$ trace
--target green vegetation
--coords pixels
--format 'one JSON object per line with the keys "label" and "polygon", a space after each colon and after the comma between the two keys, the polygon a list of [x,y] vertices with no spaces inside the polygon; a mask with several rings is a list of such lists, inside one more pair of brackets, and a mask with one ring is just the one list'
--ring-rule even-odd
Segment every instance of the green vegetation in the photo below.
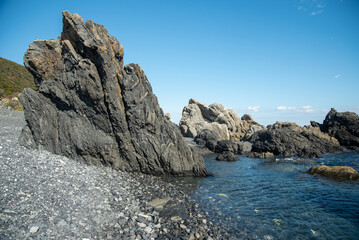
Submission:
{"label": "green vegetation", "polygon": [[29,73],[25,67],[13,62],[0,57],[0,99],[4,97],[10,96],[14,96],[22,92],[23,88],[31,88],[35,89],[35,85],[33,80],[33,76]]}

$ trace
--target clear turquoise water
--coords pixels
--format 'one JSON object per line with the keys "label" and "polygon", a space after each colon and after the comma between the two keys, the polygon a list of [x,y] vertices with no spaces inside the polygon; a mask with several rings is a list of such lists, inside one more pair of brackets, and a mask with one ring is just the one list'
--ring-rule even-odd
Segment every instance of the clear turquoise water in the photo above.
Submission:
{"label": "clear turquoise water", "polygon": [[247,239],[359,239],[359,181],[340,181],[318,176],[313,176],[305,173],[311,166],[324,164],[330,166],[337,165],[350,166],[359,171],[359,152],[348,152],[337,154],[328,154],[319,159],[310,159],[303,161],[297,161],[292,158],[284,158],[272,160],[251,159],[240,155],[240,161],[232,162],[221,162],[215,160],[215,154],[205,157],[206,166],[209,171],[213,172],[215,176],[202,179],[188,178],[178,180],[176,183],[184,187],[187,192],[209,212],[212,217],[211,221],[220,222],[236,237]]}

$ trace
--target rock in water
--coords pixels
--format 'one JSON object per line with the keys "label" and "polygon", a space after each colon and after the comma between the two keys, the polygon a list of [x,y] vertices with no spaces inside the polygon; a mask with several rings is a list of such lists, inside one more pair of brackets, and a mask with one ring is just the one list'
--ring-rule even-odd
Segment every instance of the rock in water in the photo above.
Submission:
{"label": "rock in water", "polygon": [[[312,158],[319,157],[320,154],[325,153],[333,153],[341,151],[342,149],[336,139],[332,138],[328,135],[321,132],[319,128],[320,127],[312,126],[301,127],[294,123],[290,122],[277,122],[274,124],[268,126],[266,130],[262,130],[254,133],[249,140],[253,143],[252,152],[263,153],[269,152],[275,155],[281,155],[286,157],[291,156],[308,157]],[[253,154],[251,156],[257,157],[259,155]]]}
{"label": "rock in water", "polygon": [[216,157],[216,160],[221,161],[234,161],[239,160],[238,156],[232,152],[228,151],[225,151],[221,153]]}
{"label": "rock in water", "polygon": [[63,16],[63,31],[58,40],[37,40],[30,45],[24,57],[25,66],[34,76],[38,91],[27,89],[23,91],[21,98],[27,123],[20,137],[20,143],[30,147],[43,149],[88,163],[108,165],[120,170],[140,172],[156,175],[176,175],[205,176],[209,173],[205,169],[203,159],[186,144],[176,125],[166,119],[161,109],[144,72],[139,65],[133,64],[123,66],[123,48],[116,38],[108,34],[104,26],[96,24],[89,19],[85,24],[79,15],[64,11]]}
{"label": "rock in water", "polygon": [[350,167],[346,166],[336,166],[330,167],[323,165],[321,166],[315,166],[308,170],[309,175],[310,174],[318,174],[324,176],[338,179],[349,180],[358,180],[359,176],[358,172],[354,169]]}
{"label": "rock in water", "polygon": [[356,113],[350,112],[346,112],[338,113],[333,107],[327,115],[322,125],[323,131],[336,138],[342,146],[345,146],[355,150],[359,150],[359,117]]}

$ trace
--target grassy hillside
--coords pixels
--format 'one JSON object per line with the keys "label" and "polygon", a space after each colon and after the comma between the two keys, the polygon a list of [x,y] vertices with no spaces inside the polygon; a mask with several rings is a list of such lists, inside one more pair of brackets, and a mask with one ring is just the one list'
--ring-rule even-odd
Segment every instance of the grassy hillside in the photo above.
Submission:
{"label": "grassy hillside", "polygon": [[31,88],[35,89],[35,87],[32,75],[29,73],[25,67],[13,62],[0,57],[0,98],[8,96],[13,96],[21,93],[24,88]]}

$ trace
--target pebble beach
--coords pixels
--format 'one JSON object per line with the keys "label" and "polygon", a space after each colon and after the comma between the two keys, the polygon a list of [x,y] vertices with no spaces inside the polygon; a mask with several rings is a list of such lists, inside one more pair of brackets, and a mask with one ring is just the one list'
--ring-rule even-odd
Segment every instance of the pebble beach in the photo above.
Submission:
{"label": "pebble beach", "polygon": [[0,108],[0,235],[0,239],[148,239],[231,239],[230,235],[222,228],[207,220],[209,214],[200,210],[200,206],[192,201],[189,197],[174,185],[163,182],[160,178],[138,173],[129,173],[117,171],[106,167],[88,165],[57,155],[42,150],[28,149],[18,144],[18,138],[22,128],[25,124],[24,113]]}

